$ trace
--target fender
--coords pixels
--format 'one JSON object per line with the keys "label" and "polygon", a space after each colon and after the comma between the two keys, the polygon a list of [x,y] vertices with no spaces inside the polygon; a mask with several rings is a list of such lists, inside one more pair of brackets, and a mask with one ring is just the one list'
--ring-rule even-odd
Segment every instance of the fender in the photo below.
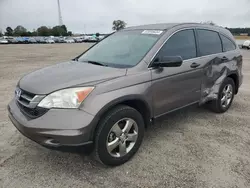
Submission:
{"label": "fender", "polygon": [[[128,95],[117,98],[111,101],[101,108],[93,120],[93,124],[91,132],[91,139],[93,140],[95,133],[97,127],[100,120],[105,114],[107,112],[115,106],[120,104],[124,104],[129,101],[139,101],[143,103],[147,109],[146,109],[149,115],[148,122],[145,122],[146,124],[150,122],[150,120],[153,116],[153,113],[152,108],[147,100],[141,95],[135,94],[131,94],[133,95]],[[144,119],[145,121],[145,116]]]}

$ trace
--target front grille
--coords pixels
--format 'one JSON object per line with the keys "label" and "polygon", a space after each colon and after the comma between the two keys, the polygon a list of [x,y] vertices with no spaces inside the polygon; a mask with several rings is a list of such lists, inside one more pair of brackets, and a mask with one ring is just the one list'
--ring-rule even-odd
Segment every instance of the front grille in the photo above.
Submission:
{"label": "front grille", "polygon": [[23,114],[27,116],[32,119],[37,118],[45,114],[49,109],[42,108],[37,106],[41,100],[42,100],[44,96],[40,95],[36,95],[26,91],[19,88],[17,88],[15,94],[16,92],[16,101],[18,106]]}
{"label": "front grille", "polygon": [[[21,94],[18,100],[18,101],[24,105],[29,105],[31,101],[32,101],[35,96],[35,94],[30,93],[19,88],[17,88],[19,91],[20,89]],[[16,91],[16,96],[17,94],[17,90]]]}
{"label": "front grille", "polygon": [[30,118],[34,119],[39,117],[45,114],[49,109],[41,108],[42,107],[29,108],[23,105],[17,101],[18,106],[20,109],[22,113]]}

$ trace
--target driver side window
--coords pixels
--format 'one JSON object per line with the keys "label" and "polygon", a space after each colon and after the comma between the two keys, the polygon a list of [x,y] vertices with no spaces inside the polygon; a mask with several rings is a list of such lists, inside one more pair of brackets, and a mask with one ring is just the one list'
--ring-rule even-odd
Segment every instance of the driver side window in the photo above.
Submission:
{"label": "driver side window", "polygon": [[158,57],[167,56],[181,56],[183,60],[185,60],[197,57],[196,45],[195,40],[194,30],[192,29],[186,29],[188,30],[183,30],[178,32],[171,36],[163,46],[159,52],[158,55]]}

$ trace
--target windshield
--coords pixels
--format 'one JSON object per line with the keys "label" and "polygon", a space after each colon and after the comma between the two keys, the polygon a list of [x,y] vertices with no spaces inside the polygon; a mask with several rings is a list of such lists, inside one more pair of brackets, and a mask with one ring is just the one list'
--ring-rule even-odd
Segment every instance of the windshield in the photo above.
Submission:
{"label": "windshield", "polygon": [[82,62],[94,62],[101,63],[106,66],[121,68],[133,67],[140,62],[140,61],[146,54],[156,42],[160,37],[162,32],[157,33],[149,32],[151,31],[146,32],[143,30],[135,30],[131,31],[122,31],[115,33],[98,43],[89,50],[82,55],[78,60]]}

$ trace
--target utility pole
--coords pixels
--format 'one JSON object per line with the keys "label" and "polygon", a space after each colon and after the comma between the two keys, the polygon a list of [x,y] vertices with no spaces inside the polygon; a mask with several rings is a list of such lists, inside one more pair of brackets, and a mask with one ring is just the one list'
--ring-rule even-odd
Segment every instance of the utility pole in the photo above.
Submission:
{"label": "utility pole", "polygon": [[63,25],[62,14],[61,13],[60,0],[57,0],[58,6],[58,13],[59,21],[59,25],[62,26]]}

